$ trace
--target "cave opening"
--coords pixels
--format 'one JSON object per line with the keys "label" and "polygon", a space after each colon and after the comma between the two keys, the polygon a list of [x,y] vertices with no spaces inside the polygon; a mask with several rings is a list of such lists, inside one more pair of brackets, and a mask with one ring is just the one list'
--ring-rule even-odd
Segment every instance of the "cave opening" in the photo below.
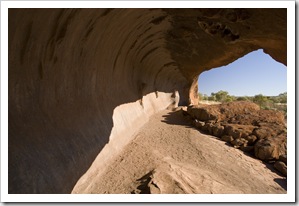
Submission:
{"label": "cave opening", "polygon": [[[107,160],[115,157],[127,143],[131,142],[135,132],[145,125],[152,115],[167,108],[170,104],[177,103],[176,98],[180,97],[179,104],[188,105],[193,99],[190,91],[197,93],[197,75],[203,70],[226,64],[231,61],[255,48],[264,48],[274,58],[286,63],[286,9],[250,9],[248,18],[231,19],[229,15],[240,16],[238,9],[215,10],[211,17],[211,10],[191,9],[104,9],[97,8],[81,9],[22,9],[8,8],[9,22],[7,43],[9,72],[8,79],[8,102],[9,106],[8,119],[8,172],[8,192],[13,194],[18,193],[70,193],[80,177],[85,186],[86,179],[105,169]],[[199,26],[199,19],[204,21],[209,25],[217,25],[217,22],[223,23],[233,31],[237,30],[239,39],[235,39],[235,33],[225,31],[225,35],[214,34]],[[173,95],[173,91],[178,91],[179,95]],[[251,84],[256,83],[251,79]]]}
{"label": "cave opening", "polygon": [[261,95],[269,97],[278,96],[287,93],[287,71],[285,65],[276,61],[268,54],[264,53],[262,49],[259,49],[248,54],[225,66],[211,69],[200,74],[198,80],[198,87],[199,101],[211,100],[210,101],[216,100],[215,94],[223,91],[227,95],[227,99],[223,99],[223,101],[230,101],[253,97],[257,95]]}

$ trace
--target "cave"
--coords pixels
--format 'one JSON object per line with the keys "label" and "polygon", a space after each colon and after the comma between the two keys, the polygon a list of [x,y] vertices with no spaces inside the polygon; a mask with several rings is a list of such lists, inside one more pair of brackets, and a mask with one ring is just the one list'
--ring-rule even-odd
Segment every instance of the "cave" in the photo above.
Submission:
{"label": "cave", "polygon": [[166,108],[181,105],[197,104],[198,75],[204,71],[228,64],[254,50],[261,49],[282,64],[287,65],[287,9],[252,9],[248,8],[222,9],[160,9],[156,8],[130,9],[54,9],[50,8],[34,9],[9,8],[8,13],[8,161],[8,193],[13,194],[40,193],[71,193],[78,180],[94,166],[105,168],[105,162],[114,156],[125,145],[131,140],[133,134],[155,113]]}

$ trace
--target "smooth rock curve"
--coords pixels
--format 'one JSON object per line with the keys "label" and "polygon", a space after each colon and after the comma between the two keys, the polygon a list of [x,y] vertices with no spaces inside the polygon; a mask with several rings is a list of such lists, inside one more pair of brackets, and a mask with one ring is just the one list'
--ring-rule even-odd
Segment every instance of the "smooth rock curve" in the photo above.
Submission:
{"label": "smooth rock curve", "polygon": [[254,50],[262,48],[276,60],[286,65],[286,41],[287,25],[286,9],[50,9],[9,9],[9,24],[8,33],[9,51],[8,85],[9,91],[8,147],[9,157],[9,193],[70,193],[78,180],[90,167],[99,153],[103,164],[129,142],[131,137],[148,119],[153,114],[169,106],[186,105],[190,103],[196,104],[197,82],[198,75],[203,71],[227,64]]}

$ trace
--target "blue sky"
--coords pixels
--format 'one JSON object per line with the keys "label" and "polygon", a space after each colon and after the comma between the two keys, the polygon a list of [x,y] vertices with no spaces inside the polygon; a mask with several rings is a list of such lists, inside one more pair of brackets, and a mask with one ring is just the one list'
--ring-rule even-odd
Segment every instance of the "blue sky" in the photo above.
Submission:
{"label": "blue sky", "polygon": [[275,61],[272,57],[265,53],[261,50],[257,50],[250,53],[226,66],[221,67],[212,69],[208,71],[203,72],[199,77],[198,84],[198,88],[200,93],[209,95],[213,92],[217,92],[221,90],[228,91],[230,95],[239,96],[253,96],[257,94],[262,94],[268,96],[274,96],[287,91],[287,71],[286,66],[280,63]]}

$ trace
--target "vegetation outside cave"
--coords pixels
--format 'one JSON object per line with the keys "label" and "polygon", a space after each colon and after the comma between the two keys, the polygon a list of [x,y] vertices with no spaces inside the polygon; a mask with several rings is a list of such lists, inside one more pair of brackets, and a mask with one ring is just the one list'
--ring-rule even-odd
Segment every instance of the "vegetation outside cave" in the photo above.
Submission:
{"label": "vegetation outside cave", "polygon": [[212,92],[210,96],[206,95],[207,94],[198,93],[199,103],[220,103],[236,101],[249,101],[253,102],[257,104],[262,108],[260,109],[267,109],[283,111],[286,116],[287,110],[287,92],[282,93],[276,96],[266,96],[262,94],[258,94],[253,96],[235,96],[231,95],[226,91],[221,90],[217,92]]}
{"label": "vegetation outside cave", "polygon": [[279,110],[284,112],[286,115],[287,109],[287,69],[284,65],[274,60],[267,54],[265,54],[261,49],[252,52],[223,67],[211,69],[211,70],[204,72],[199,76],[198,84],[199,92],[198,90],[199,103],[219,103],[237,101],[250,101],[256,103],[263,109]]}

